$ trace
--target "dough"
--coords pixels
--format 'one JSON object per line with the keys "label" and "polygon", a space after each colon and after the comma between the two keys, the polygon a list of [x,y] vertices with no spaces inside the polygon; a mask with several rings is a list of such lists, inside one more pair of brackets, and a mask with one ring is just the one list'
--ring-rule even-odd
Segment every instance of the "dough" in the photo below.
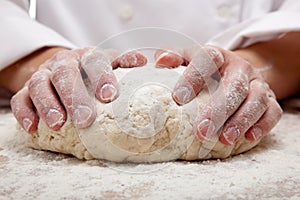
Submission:
{"label": "dough", "polygon": [[118,99],[111,103],[107,104],[103,104],[96,100],[94,101],[97,108],[97,120],[87,129],[76,130],[70,121],[67,121],[65,125],[58,131],[53,131],[48,128],[43,121],[40,121],[38,131],[30,136],[30,143],[33,148],[37,149],[54,151],[73,155],[80,159],[103,159],[118,162],[156,162],[169,161],[178,159],[187,160],[200,160],[214,158],[225,158],[248,150],[255,146],[258,142],[251,142],[242,137],[239,140],[235,145],[228,146],[224,145],[218,141],[217,137],[209,139],[208,141],[201,142],[192,134],[193,122],[197,114],[205,104],[209,97],[209,91],[214,89],[207,89],[199,94],[194,100],[183,106],[178,106],[173,100],[171,96],[171,90],[174,86],[180,75],[183,71],[185,67],[180,67],[176,69],[166,69],[156,68],[150,64],[146,66],[132,69],[119,69],[115,70],[120,86],[120,95]]}

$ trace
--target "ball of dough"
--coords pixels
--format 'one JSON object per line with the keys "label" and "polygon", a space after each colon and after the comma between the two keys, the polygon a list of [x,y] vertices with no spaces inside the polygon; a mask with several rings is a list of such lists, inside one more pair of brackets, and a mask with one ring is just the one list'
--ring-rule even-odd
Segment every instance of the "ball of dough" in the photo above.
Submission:
{"label": "ball of dough", "polygon": [[80,159],[103,159],[118,162],[160,162],[180,159],[185,160],[200,160],[214,158],[225,158],[248,150],[255,146],[258,142],[249,142],[243,135],[236,144],[229,146],[220,143],[217,136],[206,141],[201,142],[193,135],[193,123],[196,116],[201,110],[209,98],[209,89],[203,91],[191,102],[183,106],[177,105],[173,100],[171,94],[172,89],[185,68],[170,69],[156,68],[152,65],[148,65],[143,67],[130,69],[116,69],[115,73],[118,79],[120,87],[120,96],[113,103],[103,104],[95,99],[95,103],[97,108],[97,118],[90,128],[82,129],[76,129],[69,120],[59,131],[50,130],[42,120],[39,123],[38,131],[30,137],[30,143],[33,148],[71,154]]}

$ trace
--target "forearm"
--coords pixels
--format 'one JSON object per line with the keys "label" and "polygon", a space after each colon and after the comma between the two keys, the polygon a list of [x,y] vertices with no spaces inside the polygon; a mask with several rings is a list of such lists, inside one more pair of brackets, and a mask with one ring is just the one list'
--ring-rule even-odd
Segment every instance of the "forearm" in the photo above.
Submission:
{"label": "forearm", "polygon": [[66,48],[60,47],[47,47],[40,49],[25,57],[16,62],[11,65],[0,71],[0,87],[2,87],[13,93],[17,92],[17,91],[23,87],[25,83],[38,68],[43,63],[57,52],[63,50],[67,49]]}
{"label": "forearm", "polygon": [[300,84],[300,32],[291,32],[280,38],[271,41],[258,43],[243,49],[236,50],[235,52],[250,62],[254,67],[259,69],[266,82],[270,85],[271,88],[275,93],[278,99],[282,99],[300,92],[299,88]]}

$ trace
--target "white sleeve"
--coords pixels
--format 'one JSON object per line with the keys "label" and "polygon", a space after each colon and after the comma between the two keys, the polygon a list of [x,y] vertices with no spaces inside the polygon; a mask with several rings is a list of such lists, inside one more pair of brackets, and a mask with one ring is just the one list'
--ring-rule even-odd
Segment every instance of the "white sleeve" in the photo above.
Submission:
{"label": "white sleeve", "polygon": [[9,1],[5,0],[0,0],[0,42],[1,46],[0,51],[0,70],[4,68],[10,64],[29,54],[42,47],[51,46],[61,46],[69,48],[74,48],[75,46],[70,42],[54,31],[47,27],[30,18],[26,11],[17,5]]}
{"label": "white sleeve", "polygon": [[280,7],[277,11],[271,12],[258,18],[245,21],[237,25],[232,27],[225,31],[221,33],[208,42],[208,44],[219,46],[231,50],[239,48],[243,48],[250,45],[258,42],[267,41],[272,39],[277,38],[288,32],[295,31],[300,31],[300,25],[299,21],[300,17],[300,0],[286,0]]}

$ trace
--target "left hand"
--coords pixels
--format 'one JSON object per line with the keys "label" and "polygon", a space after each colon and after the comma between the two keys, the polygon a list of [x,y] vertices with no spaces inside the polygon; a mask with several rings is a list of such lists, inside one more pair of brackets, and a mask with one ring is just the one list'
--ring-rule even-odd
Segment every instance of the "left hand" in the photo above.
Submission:
{"label": "left hand", "polygon": [[253,141],[259,140],[269,132],[274,127],[281,117],[282,111],[273,92],[257,70],[247,61],[233,52],[216,47],[210,46],[203,47],[194,47],[186,49],[178,49],[169,51],[157,51],[155,56],[157,65],[165,67],[176,67],[180,65],[187,65],[187,68],[173,90],[173,99],[180,105],[188,103],[202,90],[205,85],[205,80],[219,72],[220,76],[220,83],[218,88],[211,96],[208,102],[203,109],[198,115],[194,123],[194,132],[201,141],[208,139],[213,135],[219,134],[219,140],[226,145],[234,145],[243,134],[248,140]]}
{"label": "left hand", "polygon": [[108,103],[116,99],[119,93],[117,80],[112,70],[118,67],[125,68],[141,66],[147,63],[146,57],[142,54],[136,51],[127,52],[121,55],[114,50],[102,49],[95,47],[87,47],[83,48],[70,50],[62,50],[56,53],[49,59],[43,63],[27,82],[24,87],[15,94],[11,100],[11,105],[12,111],[20,125],[26,132],[31,133],[35,132],[38,128],[39,120],[42,119],[50,129],[57,131],[65,124],[68,114],[72,122],[76,128],[87,128],[96,120],[96,108],[86,86],[85,81],[90,82],[91,88],[95,97],[102,103]]}

